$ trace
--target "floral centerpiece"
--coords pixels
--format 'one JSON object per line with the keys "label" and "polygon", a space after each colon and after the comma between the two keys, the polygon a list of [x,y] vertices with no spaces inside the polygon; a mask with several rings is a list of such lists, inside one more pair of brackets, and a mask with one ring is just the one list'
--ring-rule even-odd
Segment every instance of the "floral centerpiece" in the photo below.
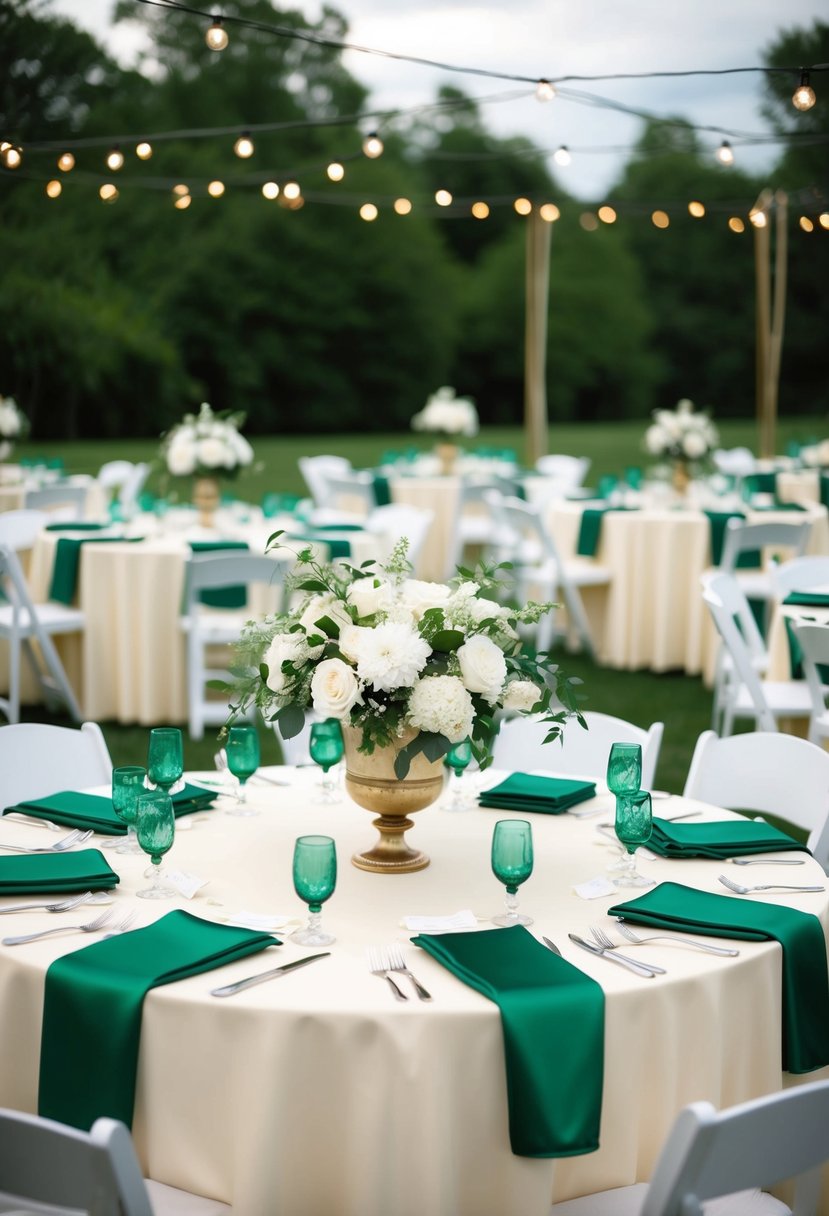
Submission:
{"label": "floral centerpiece", "polygon": [[211,527],[214,512],[219,500],[218,482],[220,478],[232,478],[253,461],[253,448],[240,432],[246,416],[240,412],[214,412],[207,402],[201,404],[198,415],[186,414],[183,419],[162,437],[161,456],[167,471],[174,477],[195,477],[194,501],[201,513],[202,523]]}
{"label": "floral centerpiece", "polygon": [[674,485],[682,493],[687,486],[689,477],[688,466],[706,458],[719,442],[718,433],[707,412],[696,412],[693,403],[688,399],[681,399],[673,410],[659,409],[653,411],[653,423],[647,428],[644,439],[645,449],[653,456],[671,459],[674,463]]}
{"label": "floral centerpiece", "polygon": [[456,397],[454,388],[444,385],[428,398],[424,408],[412,417],[411,424],[413,429],[436,435],[439,441],[436,450],[443,472],[448,473],[453,471],[458,452],[455,442],[459,437],[471,437],[477,434],[479,425],[477,412],[471,399]]}
{"label": "floral centerpiece", "polygon": [[12,397],[0,397],[0,460],[7,459],[12,451],[14,442],[25,437],[28,432],[28,420]]}

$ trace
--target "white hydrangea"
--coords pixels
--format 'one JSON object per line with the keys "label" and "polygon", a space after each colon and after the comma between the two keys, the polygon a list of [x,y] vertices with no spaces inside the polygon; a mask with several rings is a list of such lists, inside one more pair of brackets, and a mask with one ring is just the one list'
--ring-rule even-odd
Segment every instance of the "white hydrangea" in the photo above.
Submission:
{"label": "white hydrangea", "polygon": [[458,677],[447,675],[438,675],[420,679],[413,688],[409,698],[408,719],[414,728],[443,735],[452,744],[460,742],[471,734],[474,720],[474,710],[470,694]]}
{"label": "white hydrangea", "polygon": [[167,436],[162,448],[168,471],[175,476],[189,476],[195,474],[215,475],[224,472],[233,473],[236,469],[252,464],[253,449],[237,428],[243,416],[221,417],[215,415],[208,403],[202,403],[198,415],[187,415]]}
{"label": "white hydrangea", "polygon": [[395,622],[385,622],[365,632],[360,639],[357,661],[357,670],[361,681],[379,691],[389,691],[412,686],[425,665],[431,653],[430,645],[411,626]]}
{"label": "white hydrangea", "polygon": [[0,397],[0,436],[6,439],[14,439],[20,434],[23,427],[23,416],[15,400],[10,397],[6,398]]}
{"label": "white hydrangea", "polygon": [[645,430],[644,441],[645,448],[652,456],[678,459],[699,460],[706,456],[719,442],[717,431],[707,414],[696,412],[693,404],[688,398],[680,400],[674,410],[660,409],[653,411],[653,423]]}
{"label": "white hydrangea", "polygon": [[456,397],[454,388],[444,385],[428,399],[423,409],[412,418],[411,423],[414,429],[431,433],[457,437],[462,435],[470,437],[477,434],[479,422],[477,412],[471,399]]}

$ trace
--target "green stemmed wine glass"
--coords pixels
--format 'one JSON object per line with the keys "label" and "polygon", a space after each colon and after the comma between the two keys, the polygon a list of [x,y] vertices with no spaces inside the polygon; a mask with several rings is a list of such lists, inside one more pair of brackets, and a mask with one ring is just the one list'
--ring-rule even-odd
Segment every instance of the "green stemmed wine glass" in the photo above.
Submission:
{"label": "green stemmed wine glass", "polygon": [[453,781],[450,777],[451,789],[451,796],[444,808],[450,811],[468,810],[469,800],[464,790],[463,775],[472,759],[472,750],[471,741],[468,737],[452,746],[445,757],[445,762],[455,776]]}
{"label": "green stemmed wine glass", "polygon": [[152,885],[136,893],[140,898],[151,899],[168,898],[176,894],[173,888],[165,884],[162,879],[161,863],[163,857],[173,844],[175,833],[175,821],[171,797],[166,790],[160,788],[146,792],[137,799],[137,838],[142,850],[149,855],[152,863]]}
{"label": "green stemmed wine glass", "polygon": [[321,929],[321,906],[333,893],[336,885],[337,867],[335,843],[332,838],[320,835],[307,835],[296,839],[293,857],[293,881],[296,894],[309,906],[309,919],[306,927],[295,931],[291,936],[291,940],[299,944],[313,946],[329,945],[337,939]]}
{"label": "green stemmed wine glass", "polygon": [[226,750],[228,768],[239,782],[236,807],[229,810],[229,814],[241,816],[253,816],[259,813],[256,809],[252,809],[247,803],[247,781],[256,772],[260,762],[260,746],[258,732],[254,726],[231,726],[229,732]]}
{"label": "green stemmed wine glass", "polygon": [[506,886],[506,912],[492,918],[492,923],[500,926],[529,925],[533,923],[533,919],[518,912],[518,887],[532,875],[534,861],[531,822],[524,820],[500,820],[495,823],[492,841],[491,862],[493,874]]}
{"label": "green stemmed wine glass", "polygon": [[651,796],[649,792],[640,791],[629,795],[622,794],[617,797],[615,824],[615,832],[625,851],[625,864],[613,880],[618,887],[640,887],[653,885],[653,881],[637,871],[635,855],[638,848],[649,840],[652,832],[652,811]]}
{"label": "green stemmed wine glass", "polygon": [[340,723],[335,719],[328,719],[322,722],[313,723],[310,732],[309,749],[312,760],[322,768],[323,776],[319,794],[315,800],[319,804],[332,804],[341,801],[333,778],[329,777],[329,770],[341,761],[344,751],[344,745]]}
{"label": "green stemmed wine glass", "polygon": [[151,729],[149,742],[147,771],[151,782],[169,794],[173,786],[181,779],[183,772],[183,747],[181,730],[177,728],[160,727]]}
{"label": "green stemmed wine glass", "polygon": [[[640,744],[624,742],[616,742],[611,745],[608,760],[606,780],[609,791],[616,796],[616,808],[620,796],[631,795],[638,792],[641,786],[642,755]],[[606,867],[611,874],[627,871],[628,861],[624,848],[621,848],[618,857]]]}
{"label": "green stemmed wine glass", "polygon": [[127,840],[118,845],[115,851],[122,854],[140,855],[143,851],[138,844],[136,835],[137,799],[146,792],[145,781],[146,769],[139,766],[121,766],[113,768],[112,779],[112,797],[113,809],[118,817],[127,825]]}

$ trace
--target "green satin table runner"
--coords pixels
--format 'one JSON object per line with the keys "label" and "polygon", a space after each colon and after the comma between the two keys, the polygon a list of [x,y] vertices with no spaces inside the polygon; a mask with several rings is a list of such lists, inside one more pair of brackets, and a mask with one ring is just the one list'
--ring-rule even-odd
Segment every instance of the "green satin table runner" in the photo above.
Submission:
{"label": "green satin table runner", "polygon": [[377,507],[382,506],[389,505],[392,500],[390,485],[388,476],[381,473],[374,472],[372,475],[372,483],[375,500]]}
{"label": "green satin table runner", "polygon": [[80,559],[81,546],[92,543],[98,544],[113,543],[135,543],[143,538],[136,537],[110,536],[61,537],[57,540],[52,576],[47,598],[70,606],[75,598]]}
{"label": "green satin table runner", "polygon": [[583,509],[577,544],[577,555],[590,557],[595,556],[599,541],[602,523],[605,514],[610,511],[629,511],[637,508],[618,506],[611,507],[603,506]]}
{"label": "green satin table runner", "polygon": [[507,928],[432,936],[423,934],[411,939],[465,983],[499,1006],[504,1040],[510,1143],[514,1155],[536,1158],[564,1157],[586,1154],[598,1149],[604,1066],[604,993],[598,984],[579,969],[541,945],[522,925]]}
{"label": "green satin table runner", "polygon": [[729,896],[709,893],[672,883],[663,883],[639,898],[608,908],[608,915],[619,917],[627,922],[674,930],[749,940],[777,940],[783,949],[782,1042],[783,1068],[792,1073],[804,1073],[829,1065],[829,981],[825,933],[817,917],[799,910],[760,901],[753,896]]}
{"label": "green satin table runner", "polygon": [[[92,830],[100,834],[113,835],[126,835],[127,825],[115,814],[110,797],[73,791],[60,791],[40,799],[24,802],[5,809],[4,813],[15,811],[32,817],[47,819],[68,827]],[[218,792],[186,784],[184,788],[172,796],[174,815],[179,817],[212,807]]]}
{"label": "green satin table runner", "polygon": [[120,880],[99,850],[87,849],[74,852],[35,854],[23,854],[0,858],[0,895],[67,893],[112,889]]}
{"label": "green satin table runner", "polygon": [[[225,609],[242,609],[247,607],[247,589],[244,585],[202,590],[199,595],[199,601],[206,606]],[[248,542],[233,540],[220,540],[218,541],[189,541],[189,547],[194,554],[205,553],[220,553],[226,551],[249,550]]]}
{"label": "green satin table runner", "polygon": [[65,521],[47,524],[45,528],[46,532],[96,532],[101,531],[112,526],[109,522],[105,523],[88,521]]}
{"label": "green satin table runner", "polygon": [[271,935],[210,922],[176,909],[148,927],[110,937],[63,956],[50,966],[46,975],[41,1049],[38,1114],[86,1130],[101,1115],[132,1123],[143,1001],[148,990],[211,970],[281,942]]}
{"label": "green satin table runner", "polygon": [[829,607],[829,593],[825,592],[816,592],[792,591],[783,600],[783,605],[817,607]]}
{"label": "green satin table runner", "polygon": [[479,797],[479,803],[482,807],[508,810],[554,814],[562,813],[571,807],[594,797],[596,789],[595,783],[579,780],[534,775],[516,771],[492,789],[483,792]]}
{"label": "green satin table runner", "polygon": [[790,850],[808,851],[804,845],[782,831],[764,822],[746,819],[710,822],[698,824],[677,823],[654,817],[651,837],[647,843],[647,848],[660,856],[670,858],[686,858],[701,857],[724,859],[736,856]]}

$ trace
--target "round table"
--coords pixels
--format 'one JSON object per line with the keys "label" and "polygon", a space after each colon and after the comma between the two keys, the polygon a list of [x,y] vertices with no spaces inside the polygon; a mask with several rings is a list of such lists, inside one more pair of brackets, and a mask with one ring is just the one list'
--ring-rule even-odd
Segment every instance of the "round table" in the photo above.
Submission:
{"label": "round table", "polygon": [[[603,794],[598,817],[532,815],[536,857],[534,874],[521,890],[521,907],[536,918],[531,932],[553,938],[567,958],[598,981],[606,993],[605,1077],[600,1150],[584,1157],[553,1161],[518,1158],[509,1149],[502,1035],[498,1008],[407,942],[403,916],[450,914],[467,907],[482,918],[501,910],[504,894],[488,867],[492,826],[501,813],[480,809],[453,813],[436,806],[419,814],[411,836],[433,859],[428,869],[411,875],[370,875],[350,865],[350,856],[374,838],[369,815],[349,801],[326,807],[313,802],[314,770],[264,770],[289,782],[283,789],[254,783],[249,793],[260,815],[236,818],[218,809],[181,822],[169,866],[209,880],[193,900],[135,901],[146,860],[105,852],[122,880],[115,899],[120,910],[137,907],[139,927],[177,906],[209,919],[231,919],[241,912],[302,917],[291,883],[291,851],[296,835],[317,831],[336,837],[340,867],[337,891],[324,909],[323,923],[338,936],[328,959],[223,1001],[210,997],[209,989],[314,951],[292,944],[149,993],[144,1004],[134,1126],[137,1149],[149,1177],[229,1202],[240,1215],[277,1212],[290,1216],[335,1212],[340,1216],[546,1216],[551,1201],[647,1179],[668,1127],[683,1104],[703,1098],[724,1106],[777,1090],[788,1080],[781,1073],[781,954],[778,944],[738,942],[740,957],[731,960],[671,946],[641,948],[641,957],[665,966],[667,975],[647,981],[573,947],[567,932],[587,935],[593,922],[611,928],[604,911],[615,897],[583,900],[572,887],[603,872],[612,852],[595,827],[609,815],[609,797]],[[35,1110],[44,971],[60,955],[84,944],[76,939],[54,938],[21,947],[0,947],[0,1016],[8,1049],[0,1059],[0,1105]],[[432,1003],[394,1001],[386,983],[367,972],[366,946],[402,943],[409,964],[433,995]],[[720,862],[646,860],[639,867],[653,876],[719,892]],[[829,895],[769,893],[764,898],[813,913],[829,927]],[[18,914],[3,921],[5,932],[23,933],[52,925],[44,914]],[[0,823],[5,839],[42,845],[43,827]],[[729,813],[674,799],[656,802],[658,812],[669,815],[695,808],[717,818]],[[809,858],[796,874],[805,884],[825,877]],[[758,865],[747,872],[757,881],[774,880],[775,868]]]}

